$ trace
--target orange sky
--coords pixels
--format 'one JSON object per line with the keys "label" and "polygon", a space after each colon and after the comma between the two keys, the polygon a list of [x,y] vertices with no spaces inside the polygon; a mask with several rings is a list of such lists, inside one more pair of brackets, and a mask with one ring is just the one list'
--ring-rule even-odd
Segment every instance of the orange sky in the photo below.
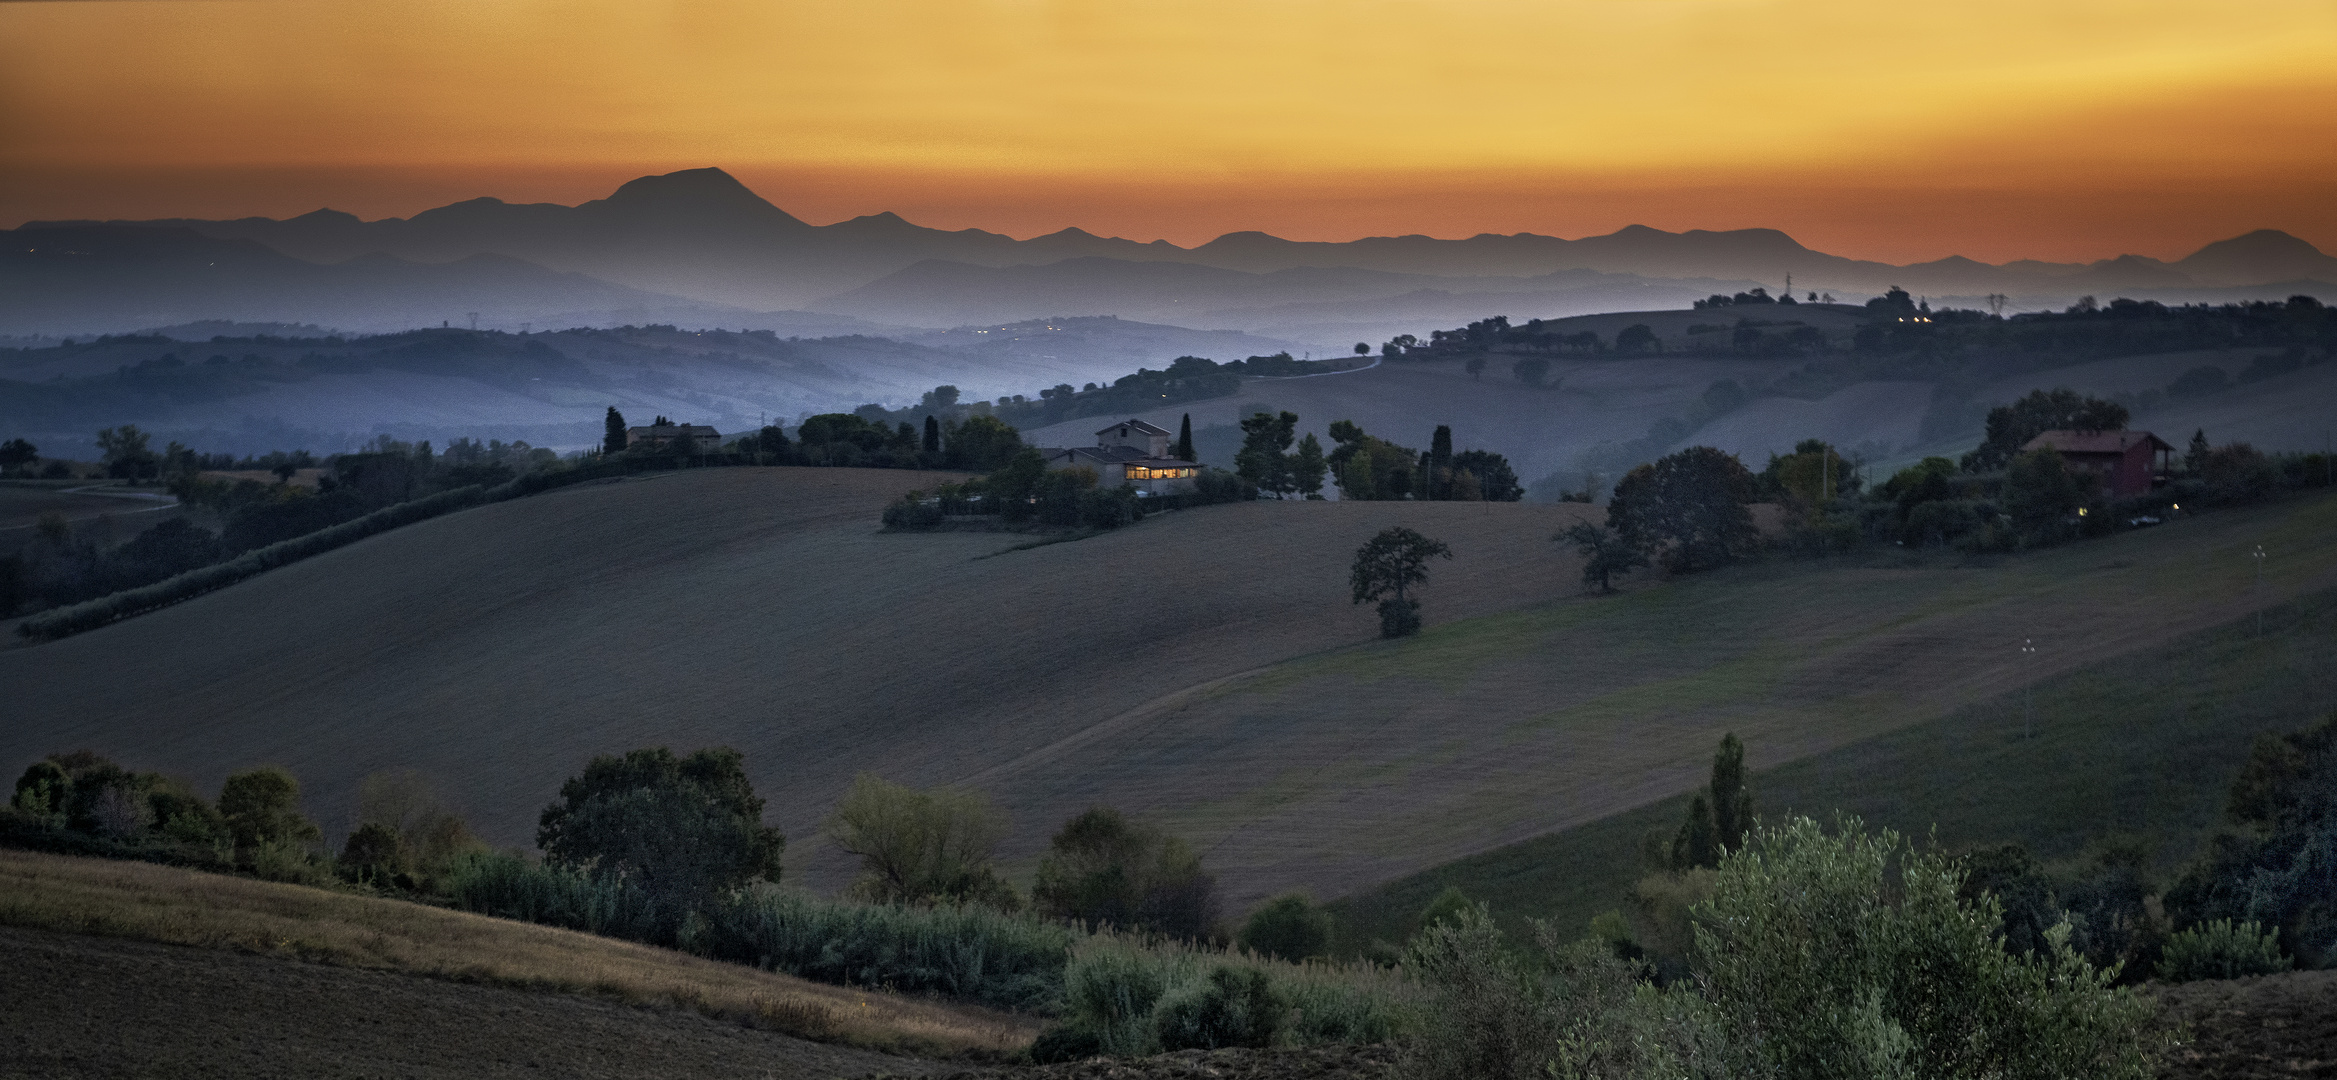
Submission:
{"label": "orange sky", "polygon": [[0,219],[299,213],[323,205],[383,217],[479,194],[574,203],[642,173],[720,164],[799,217],[821,222],[890,208],[924,224],[1032,234],[1063,227],[1189,244],[1240,227],[1317,240],[1402,232],[1534,231],[1574,237],[1639,222],[1666,228],[1779,226],[1814,247],[1866,258],[2093,258],[2130,251],[2167,257],[2254,227],[2284,228],[2337,252],[2337,4],[2320,0],[2000,0],[1893,4],[1844,0],[739,0],[69,0],[0,4]]}

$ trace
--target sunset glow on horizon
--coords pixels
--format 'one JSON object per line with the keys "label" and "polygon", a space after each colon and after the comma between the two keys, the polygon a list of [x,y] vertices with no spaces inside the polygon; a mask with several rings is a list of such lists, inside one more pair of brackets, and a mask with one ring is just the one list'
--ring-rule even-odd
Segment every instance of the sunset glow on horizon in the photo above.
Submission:
{"label": "sunset glow on horizon", "polygon": [[0,3],[0,226],[62,217],[287,216],[327,205],[371,217],[402,215],[467,197],[578,203],[637,175],[716,164],[794,214],[819,223],[891,209],[921,224],[1031,235],[1065,227],[1190,245],[1239,228],[1305,239],[1529,231],[1576,237],[1638,223],[1669,229],[1778,227],[1822,251],[1901,262],[1942,257],[2088,259],[2132,252],[2169,258],[2251,228],[2280,228],[2337,251],[2337,6],[2318,0],[1871,5],[1829,0],[1271,0],[1135,3],[1088,0],[905,0],[844,5],[746,2],[216,0],[97,3]]}

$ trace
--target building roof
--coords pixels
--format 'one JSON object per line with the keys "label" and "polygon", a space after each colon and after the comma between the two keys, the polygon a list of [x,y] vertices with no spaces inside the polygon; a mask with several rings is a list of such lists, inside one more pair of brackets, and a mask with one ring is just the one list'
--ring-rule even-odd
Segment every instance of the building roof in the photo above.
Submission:
{"label": "building roof", "polygon": [[2065,430],[2043,432],[2022,446],[2024,451],[2045,447],[2063,453],[2123,454],[2136,445],[2147,442],[2153,451],[2172,451],[2174,447],[2147,431],[2114,431],[2092,432]]}
{"label": "building roof", "polygon": [[1063,456],[1087,457],[1104,464],[1140,464],[1146,467],[1162,468],[1177,467],[1197,467],[1198,463],[1170,457],[1152,457],[1139,448],[1122,445],[1109,447],[1085,447],[1051,448],[1042,452],[1050,459]]}
{"label": "building roof", "polygon": [[1111,425],[1104,429],[1099,429],[1095,434],[1100,436],[1123,427],[1132,428],[1136,431],[1148,435],[1156,435],[1167,436],[1175,434],[1166,430],[1139,419],[1132,419]]}

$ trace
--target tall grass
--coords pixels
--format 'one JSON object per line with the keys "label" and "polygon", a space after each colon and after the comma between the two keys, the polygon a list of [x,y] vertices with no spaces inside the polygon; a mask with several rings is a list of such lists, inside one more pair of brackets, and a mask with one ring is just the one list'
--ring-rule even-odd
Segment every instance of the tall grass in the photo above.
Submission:
{"label": "tall grass", "polygon": [[1182,1022],[1193,1010],[1193,1000],[1209,994],[1224,980],[1211,977],[1222,970],[1262,974],[1280,1014],[1272,1025],[1271,1045],[1290,1047],[1385,1042],[1408,1027],[1410,992],[1398,973],[1362,963],[1285,962],[1242,951],[1101,934],[1088,937],[1075,948],[1064,976],[1064,1019],[1091,1037],[1105,1054],[1137,1056],[1184,1048]]}
{"label": "tall grass", "polygon": [[1068,926],[999,912],[982,906],[915,908],[820,900],[800,892],[767,887],[744,891],[712,911],[705,934],[695,943],[707,955],[820,981],[932,994],[1022,1011],[1052,1011],[1060,1003],[1066,965],[1080,935]]}
{"label": "tall grass", "polygon": [[933,995],[1022,1011],[1053,1011],[1060,1001],[1065,965],[1080,934],[1070,927],[978,907],[909,908],[820,900],[796,891],[767,887],[747,890],[698,911],[660,911],[638,890],[506,854],[472,856],[447,876],[447,900],[461,910],[685,949],[696,954],[824,982]]}

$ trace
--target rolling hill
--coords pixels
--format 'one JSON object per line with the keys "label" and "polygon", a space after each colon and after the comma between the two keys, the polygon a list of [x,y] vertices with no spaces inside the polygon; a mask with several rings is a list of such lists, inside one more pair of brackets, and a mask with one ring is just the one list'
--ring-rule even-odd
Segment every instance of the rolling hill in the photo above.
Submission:
{"label": "rolling hill", "polygon": [[[0,762],[83,746],[214,786],[229,770],[268,760],[299,772],[327,827],[345,827],[356,781],[374,770],[413,766],[438,779],[497,842],[527,844],[535,812],[589,755],[654,744],[739,746],[787,835],[794,879],[833,889],[851,873],[818,826],[855,772],[989,790],[1014,818],[1008,863],[1025,871],[1057,823],[1097,802],[1155,816],[1195,839],[1238,903],[1293,885],[1342,896],[1463,856],[1661,800],[1694,783],[1720,730],[1739,730],[1772,765],[1879,737],[2028,681],[2165,642],[2264,604],[2337,584],[2337,498],[2215,515],[2110,540],[1986,563],[1918,559],[1870,566],[1776,563],[1635,588],[1617,599],[1579,596],[1574,559],[1546,539],[1590,507],[1505,504],[1254,503],[1176,513],[1088,540],[1010,551],[1011,536],[876,533],[875,509],[899,490],[942,476],[849,470],[718,469],[585,488],[463,512],[386,534],[166,610],[52,644],[0,651],[0,681],[12,688]],[[1371,612],[1347,604],[1344,571],[1354,544],[1398,521],[1448,541],[1457,553],[1423,591],[1431,629],[1416,641],[1376,642]],[[2261,592],[2247,589],[2248,548],[2273,551]],[[2025,635],[2045,649],[2025,667],[2012,643]]]}

